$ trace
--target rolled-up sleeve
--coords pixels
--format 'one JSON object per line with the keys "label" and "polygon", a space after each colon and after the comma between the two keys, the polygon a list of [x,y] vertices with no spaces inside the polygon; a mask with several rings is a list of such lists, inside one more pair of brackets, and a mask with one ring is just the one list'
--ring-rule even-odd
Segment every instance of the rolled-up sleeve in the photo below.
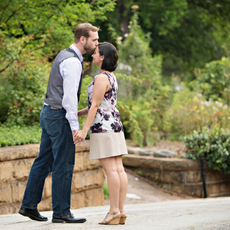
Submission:
{"label": "rolled-up sleeve", "polygon": [[64,92],[63,96],[62,105],[63,107],[66,111],[66,117],[69,122],[72,131],[75,130],[79,130],[78,111],[78,97],[77,95],[81,76],[82,68],[82,66],[78,58],[69,58],[65,60],[60,64],[60,71],[63,78],[63,92]]}

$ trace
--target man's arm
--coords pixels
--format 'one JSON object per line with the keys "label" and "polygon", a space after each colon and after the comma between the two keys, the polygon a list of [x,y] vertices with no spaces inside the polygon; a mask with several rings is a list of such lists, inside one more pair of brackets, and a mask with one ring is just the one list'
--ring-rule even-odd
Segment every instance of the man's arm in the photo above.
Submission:
{"label": "man's arm", "polygon": [[62,105],[63,107],[66,111],[66,117],[69,122],[72,132],[78,130],[79,130],[78,111],[78,99],[77,95],[81,76],[82,68],[80,61],[76,58],[72,57],[74,58],[69,58],[63,61],[60,65],[60,71],[63,78],[63,96]]}

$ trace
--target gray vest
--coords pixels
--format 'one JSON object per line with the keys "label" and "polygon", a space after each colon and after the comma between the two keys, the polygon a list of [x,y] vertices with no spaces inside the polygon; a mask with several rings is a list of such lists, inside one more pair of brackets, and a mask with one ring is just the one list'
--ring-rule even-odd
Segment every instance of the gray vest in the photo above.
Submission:
{"label": "gray vest", "polygon": [[[63,89],[63,79],[60,72],[59,67],[60,63],[64,60],[71,57],[75,57],[79,59],[80,60],[76,53],[72,50],[72,49],[68,48],[66,49],[61,51],[56,57],[52,66],[50,74],[49,79],[47,90],[45,97],[44,102],[49,105],[57,108],[62,109]],[[77,93],[78,97],[78,101],[79,101],[82,81],[82,73],[81,75],[78,91]]]}

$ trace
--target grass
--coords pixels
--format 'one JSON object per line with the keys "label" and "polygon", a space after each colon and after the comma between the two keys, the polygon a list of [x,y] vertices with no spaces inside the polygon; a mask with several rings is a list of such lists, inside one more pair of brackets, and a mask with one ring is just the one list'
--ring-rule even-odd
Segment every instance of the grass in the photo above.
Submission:
{"label": "grass", "polygon": [[109,193],[108,186],[109,185],[105,184],[103,186],[104,197],[105,199],[109,198]]}

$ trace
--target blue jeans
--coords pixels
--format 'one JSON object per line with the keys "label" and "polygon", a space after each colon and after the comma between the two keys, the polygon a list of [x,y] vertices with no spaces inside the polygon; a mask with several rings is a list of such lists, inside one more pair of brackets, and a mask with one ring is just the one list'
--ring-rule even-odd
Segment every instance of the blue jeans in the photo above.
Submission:
{"label": "blue jeans", "polygon": [[75,146],[73,142],[72,133],[68,120],[65,118],[66,112],[64,109],[53,109],[49,106],[44,106],[40,114],[40,123],[42,130],[42,132],[39,155],[35,160],[32,166],[29,176],[22,204],[22,207],[30,209],[37,209],[38,204],[42,198],[43,189],[46,177],[52,172],[52,198],[53,216],[58,217],[70,214],[71,188],[72,178],[75,159]]}

